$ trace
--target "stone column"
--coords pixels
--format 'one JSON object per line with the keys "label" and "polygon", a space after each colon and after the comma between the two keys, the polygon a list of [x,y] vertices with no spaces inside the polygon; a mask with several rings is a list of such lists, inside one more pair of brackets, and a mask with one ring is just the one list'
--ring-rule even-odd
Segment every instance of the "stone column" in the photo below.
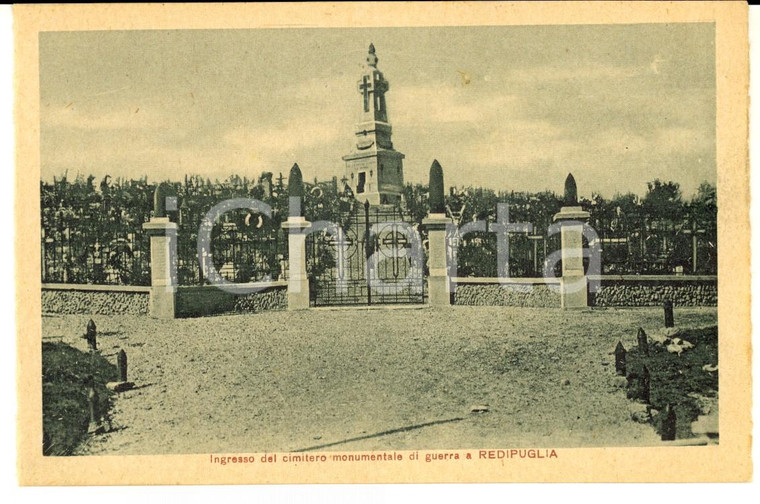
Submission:
{"label": "stone column", "polygon": [[288,310],[300,310],[309,308],[309,292],[310,286],[306,266],[306,242],[307,230],[311,224],[302,217],[294,217],[290,216],[287,221],[282,224],[283,228],[288,230],[288,251],[289,255],[288,278]]}
{"label": "stone column", "polygon": [[583,264],[583,226],[589,217],[589,213],[582,210],[577,201],[577,190],[573,176],[569,173],[565,185],[565,200],[560,212],[554,215],[554,221],[560,223],[562,266],[562,276],[560,284],[561,304],[562,309],[588,308],[588,283]]}
{"label": "stone column", "polygon": [[423,220],[423,225],[428,229],[428,242],[429,246],[428,255],[428,267],[429,271],[428,284],[428,292],[429,304],[432,306],[446,306],[450,304],[450,285],[447,266],[446,235],[446,228],[447,224],[451,223],[451,219],[446,218],[445,214],[429,213],[427,218]]}
{"label": "stone column", "polygon": [[153,317],[165,319],[175,319],[176,289],[177,285],[176,262],[176,243],[178,226],[167,217],[152,217],[149,222],[143,224],[143,228],[150,237],[151,281],[150,306],[150,313]]}
{"label": "stone column", "polygon": [[306,230],[312,225],[303,217],[301,205],[304,194],[303,176],[298,165],[294,164],[290,171],[288,181],[289,209],[288,220],[282,224],[283,228],[288,230],[289,271],[288,276],[288,310],[309,309],[309,280],[306,267]]}
{"label": "stone column", "polygon": [[448,274],[446,232],[446,226],[452,221],[445,216],[443,174],[442,167],[435,159],[430,170],[429,195],[430,210],[427,218],[423,220],[423,225],[428,229],[428,267],[429,271],[428,284],[428,297],[430,306],[445,306],[450,305],[450,283]]}

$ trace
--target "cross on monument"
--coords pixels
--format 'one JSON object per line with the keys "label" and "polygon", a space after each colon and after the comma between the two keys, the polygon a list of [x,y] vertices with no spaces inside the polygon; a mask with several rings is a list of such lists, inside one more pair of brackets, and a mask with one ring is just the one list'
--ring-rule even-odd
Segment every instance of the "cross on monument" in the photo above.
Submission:
{"label": "cross on monument", "polygon": [[363,93],[364,105],[364,111],[369,113],[369,94],[373,89],[373,83],[369,79],[367,75],[362,76],[362,82],[359,86],[359,92]]}

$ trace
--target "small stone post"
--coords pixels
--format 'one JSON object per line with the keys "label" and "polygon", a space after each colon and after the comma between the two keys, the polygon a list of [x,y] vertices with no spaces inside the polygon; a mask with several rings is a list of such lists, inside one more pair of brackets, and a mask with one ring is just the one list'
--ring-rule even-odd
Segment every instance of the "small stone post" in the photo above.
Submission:
{"label": "small stone post", "polygon": [[117,355],[117,365],[119,373],[119,378],[121,382],[127,382],[128,370],[128,365],[126,352],[122,348]]}
{"label": "small stone post", "polygon": [[661,414],[663,415],[663,420],[661,426],[661,441],[674,441],[676,438],[676,421],[677,423],[675,408],[668,404]]}
{"label": "small stone post", "polygon": [[589,216],[588,212],[583,211],[577,200],[577,188],[573,175],[569,174],[565,182],[565,195],[564,204],[559,213],[554,215],[554,221],[560,223],[561,227],[562,278],[560,283],[561,305],[562,309],[588,308],[588,283],[583,264],[583,225]]}
{"label": "small stone post", "polygon": [[618,343],[614,351],[615,359],[615,367],[617,375],[625,376],[626,372],[626,351],[621,341]]}
{"label": "small stone post", "polygon": [[115,382],[110,382],[105,385],[110,390],[117,392],[122,392],[134,388],[135,384],[128,381],[128,362],[126,352],[121,348],[117,355],[117,366],[119,374],[119,381]]}
{"label": "small stone post", "polygon": [[640,352],[644,355],[649,355],[648,339],[646,334],[643,328],[639,328],[638,331],[637,336],[638,348]]}
{"label": "small stone post", "polygon": [[427,227],[429,248],[428,253],[428,267],[429,271],[428,284],[428,297],[430,306],[445,306],[450,305],[450,283],[448,273],[447,261],[446,226],[452,221],[445,215],[443,170],[438,161],[434,160],[430,168],[429,181],[429,214],[423,221],[423,225]]}
{"label": "small stone post", "polygon": [[156,318],[169,319],[175,318],[176,312],[176,299],[177,277],[176,271],[177,251],[177,224],[171,221],[166,212],[177,210],[177,197],[168,195],[170,190],[166,184],[159,184],[154,194],[154,213],[149,222],[143,224],[143,228],[150,237],[151,284],[150,303],[150,315]]}
{"label": "small stone post", "polygon": [[307,230],[311,224],[303,217],[301,205],[303,200],[304,190],[302,175],[299,166],[294,163],[288,179],[289,211],[288,220],[282,224],[283,229],[288,230],[288,259],[289,263],[288,282],[288,310],[309,309],[309,280],[306,267],[306,242]]}
{"label": "small stone post", "polygon": [[83,338],[87,341],[89,349],[93,352],[97,350],[97,335],[96,326],[93,320],[90,319],[86,327],[86,332]]}
{"label": "small stone post", "polygon": [[663,302],[664,314],[664,320],[666,328],[670,328],[674,327],[674,321],[673,304],[671,300],[667,300]]}

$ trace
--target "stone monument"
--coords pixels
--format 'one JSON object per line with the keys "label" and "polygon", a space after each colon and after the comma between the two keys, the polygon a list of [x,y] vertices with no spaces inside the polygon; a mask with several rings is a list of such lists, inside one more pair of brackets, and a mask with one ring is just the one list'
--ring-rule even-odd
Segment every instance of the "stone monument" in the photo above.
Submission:
{"label": "stone monument", "polygon": [[298,165],[294,164],[288,177],[289,213],[288,220],[281,225],[288,231],[289,274],[288,279],[288,310],[309,309],[309,280],[306,267],[306,241],[307,231],[311,224],[303,216],[301,207],[304,193],[304,188],[302,174]]}
{"label": "stone monument", "polygon": [[572,174],[569,174],[565,182],[564,202],[560,212],[554,215],[554,221],[560,224],[562,267],[562,276],[560,284],[561,306],[566,309],[588,308],[588,282],[583,263],[583,227],[589,216],[578,203],[576,182]]}
{"label": "stone monument", "polygon": [[448,274],[446,234],[446,226],[451,223],[451,219],[446,217],[444,199],[444,182],[442,168],[438,161],[434,160],[430,168],[429,181],[429,214],[423,221],[423,225],[427,228],[429,248],[428,253],[428,267],[429,271],[428,284],[428,293],[430,306],[444,306],[450,304],[450,284]]}
{"label": "stone monument", "polygon": [[166,214],[177,210],[177,197],[170,195],[171,191],[166,184],[159,184],[154,194],[154,213],[149,222],[143,223],[143,228],[150,237],[151,278],[150,311],[151,316],[158,318],[169,319],[175,318],[176,306],[177,277],[176,272],[177,250],[177,225]]}
{"label": "stone monument", "polygon": [[363,73],[358,82],[358,91],[361,96],[361,112],[359,120],[355,127],[356,144],[353,151],[342,158],[345,162],[345,179],[357,200],[362,202],[369,201],[371,205],[386,204],[393,204],[400,201],[404,184],[403,169],[404,154],[394,150],[391,138],[392,127],[388,120],[385,94],[389,89],[389,83],[385,79],[382,72],[377,69],[378,60],[374,45],[370,44]]}

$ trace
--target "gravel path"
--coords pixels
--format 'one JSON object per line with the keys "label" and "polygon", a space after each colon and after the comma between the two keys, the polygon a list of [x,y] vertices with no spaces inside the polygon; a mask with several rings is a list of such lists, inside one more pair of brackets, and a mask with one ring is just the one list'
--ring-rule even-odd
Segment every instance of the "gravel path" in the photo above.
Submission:
{"label": "gravel path", "polygon": [[[137,316],[95,316],[101,352],[115,363],[117,348],[124,348],[129,357],[130,377],[140,388],[121,394],[113,407],[115,431],[91,438],[79,451],[90,454],[240,453],[318,449],[347,451],[376,450],[650,445],[659,443],[652,427],[631,422],[624,390],[613,385],[614,359],[610,354],[619,339],[628,347],[632,346],[639,326],[651,331],[662,326],[662,309],[604,309],[582,312],[540,309],[456,306],[442,311],[428,308],[311,310],[297,313],[276,312],[163,321]],[[61,340],[84,350],[87,344],[80,337],[90,316],[43,316],[43,337],[47,341]],[[677,326],[698,327],[717,323],[716,308],[683,308],[676,311]],[[487,405],[489,412],[470,413],[474,405]]]}

